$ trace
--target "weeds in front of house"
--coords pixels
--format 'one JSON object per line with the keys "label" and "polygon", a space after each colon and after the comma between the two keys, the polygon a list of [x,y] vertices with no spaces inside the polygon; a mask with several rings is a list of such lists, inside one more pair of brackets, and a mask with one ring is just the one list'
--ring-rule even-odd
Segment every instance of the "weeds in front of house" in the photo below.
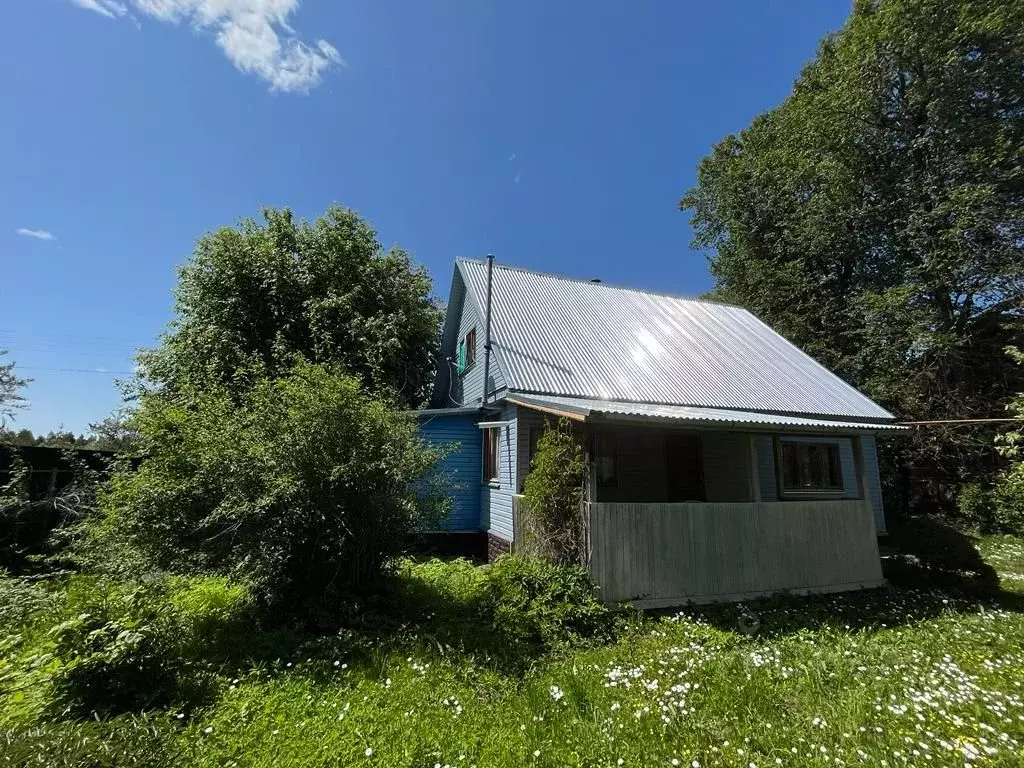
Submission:
{"label": "weeds in front of house", "polygon": [[[279,634],[236,619],[248,615],[245,599],[224,582],[181,582],[160,587],[168,615],[159,619],[178,657],[176,700],[95,718],[82,712],[52,712],[65,665],[53,628],[95,606],[97,584],[85,582],[5,590],[0,608],[22,617],[8,630],[0,665],[0,765],[477,766],[790,766],[1019,765],[1024,758],[1024,614],[950,593],[900,589],[712,607],[621,621],[599,642],[554,632],[557,642],[515,641],[496,633],[489,571],[465,562],[405,563],[396,577],[403,588],[343,630],[325,636]],[[980,549],[1000,575],[1024,572],[1024,548],[1018,538],[982,540]],[[104,623],[153,620],[115,589],[105,600]],[[121,658],[101,631],[104,664]]]}

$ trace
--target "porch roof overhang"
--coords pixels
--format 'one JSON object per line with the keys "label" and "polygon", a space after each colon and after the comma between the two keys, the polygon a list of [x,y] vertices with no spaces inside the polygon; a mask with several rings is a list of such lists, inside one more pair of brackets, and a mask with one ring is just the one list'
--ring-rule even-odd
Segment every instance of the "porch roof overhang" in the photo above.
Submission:
{"label": "porch roof overhang", "polygon": [[807,431],[875,433],[880,431],[895,433],[907,431],[907,427],[884,421],[854,421],[825,416],[769,413],[741,410],[678,405],[665,405],[546,395],[513,393],[506,396],[506,401],[524,407],[578,421],[611,423],[618,422],[646,422],[677,425],[690,425],[704,428],[729,429],[743,428],[752,431]]}

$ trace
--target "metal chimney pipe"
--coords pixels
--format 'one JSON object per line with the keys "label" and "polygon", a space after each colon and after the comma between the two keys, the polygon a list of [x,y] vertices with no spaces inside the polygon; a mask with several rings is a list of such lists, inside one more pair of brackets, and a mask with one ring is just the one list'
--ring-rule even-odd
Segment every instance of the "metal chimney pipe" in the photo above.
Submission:
{"label": "metal chimney pipe", "polygon": [[484,356],[483,385],[482,405],[486,405],[488,397],[489,377],[491,346],[491,322],[492,300],[493,266],[494,260],[493,254],[487,254],[487,294],[485,316],[485,333]]}

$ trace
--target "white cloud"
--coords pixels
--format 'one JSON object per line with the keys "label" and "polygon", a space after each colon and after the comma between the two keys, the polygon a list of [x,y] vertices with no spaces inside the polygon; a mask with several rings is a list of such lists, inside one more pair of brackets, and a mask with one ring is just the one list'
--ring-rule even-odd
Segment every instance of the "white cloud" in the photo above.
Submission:
{"label": "white cloud", "polygon": [[127,8],[123,3],[116,0],[69,0],[75,5],[81,8],[99,13],[105,16],[112,18],[125,15]]}
{"label": "white cloud", "polygon": [[15,231],[19,235],[46,241],[56,240],[56,236],[47,231],[24,228],[20,228]]}
{"label": "white cloud", "polygon": [[[189,21],[195,30],[213,32],[217,43],[228,59],[241,71],[254,74],[270,84],[272,90],[291,92],[306,92],[320,84],[324,72],[332,66],[344,66],[344,62],[336,49],[327,40],[317,39],[311,44],[299,39],[288,22],[289,17],[298,10],[300,0],[130,0],[140,12],[160,21],[174,24]],[[126,6],[116,0],[71,0],[76,5],[112,17],[126,14]]]}

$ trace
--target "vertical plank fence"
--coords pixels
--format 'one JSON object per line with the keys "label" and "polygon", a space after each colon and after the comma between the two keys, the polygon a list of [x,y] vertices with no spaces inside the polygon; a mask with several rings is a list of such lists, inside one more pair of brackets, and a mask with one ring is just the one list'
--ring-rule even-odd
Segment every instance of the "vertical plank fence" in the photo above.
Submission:
{"label": "vertical plank fence", "polygon": [[591,572],[607,602],[630,600],[642,606],[677,605],[687,602],[740,599],[786,591],[823,592],[878,586],[883,582],[871,507],[864,499],[741,503],[589,503]]}

